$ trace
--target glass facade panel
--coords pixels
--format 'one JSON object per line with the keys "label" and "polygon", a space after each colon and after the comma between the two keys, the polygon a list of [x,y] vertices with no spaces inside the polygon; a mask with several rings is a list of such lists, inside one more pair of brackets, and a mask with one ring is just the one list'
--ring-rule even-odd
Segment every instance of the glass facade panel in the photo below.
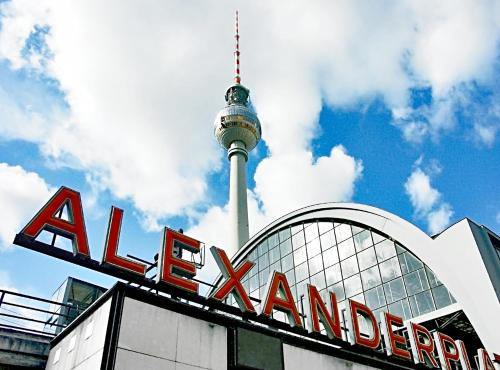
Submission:
{"label": "glass facade panel", "polygon": [[335,231],[336,239],[339,243],[351,237],[352,233],[351,226],[347,224],[341,224],[334,229]]}
{"label": "glass facade panel", "polygon": [[341,262],[341,267],[344,278],[348,277],[359,272],[356,256],[353,256]]}
{"label": "glass facade panel", "polygon": [[334,264],[339,262],[338,252],[337,247],[333,247],[323,252],[323,259],[325,267],[328,267]]}
{"label": "glass facade panel", "polygon": [[373,247],[370,248],[366,250],[365,250],[358,254],[358,256],[359,266],[361,270],[368,268],[377,264],[377,261],[375,255],[375,251]]}
{"label": "glass facade panel", "polygon": [[373,267],[361,272],[361,275],[364,289],[366,290],[381,284],[381,279],[378,266],[373,266]]}
{"label": "glass facade panel", "polygon": [[371,235],[370,231],[366,230],[365,230],[353,236],[355,247],[356,247],[356,251],[359,252],[363,250],[372,246],[373,244]]}
{"label": "glass facade panel", "polygon": [[342,260],[347,258],[355,253],[355,249],[353,240],[354,239],[350,238],[338,244],[339,257]]}
{"label": "glass facade panel", "polygon": [[332,219],[295,225],[276,232],[253,249],[248,255],[248,259],[256,263],[242,283],[252,297],[263,299],[264,287],[272,271],[284,271],[294,296],[299,303],[308,283],[315,285],[324,297],[329,291],[335,293],[340,308],[345,307],[346,297],[364,302],[376,312],[388,311],[406,320],[452,304],[455,300],[430,269],[403,246],[373,231],[341,222]]}
{"label": "glass facade panel", "polygon": [[321,252],[320,241],[320,240],[321,239],[318,238],[314,239],[310,242],[307,243],[307,253],[309,258],[313,257],[317,255]]}
{"label": "glass facade panel", "polygon": [[375,245],[376,252],[378,261],[381,262],[386,260],[392,257],[396,256],[396,252],[394,244],[392,241],[386,239],[382,242]]}
{"label": "glass facade panel", "polygon": [[327,284],[329,286],[338,282],[342,280],[342,276],[340,268],[340,264],[337,264],[325,270]]}

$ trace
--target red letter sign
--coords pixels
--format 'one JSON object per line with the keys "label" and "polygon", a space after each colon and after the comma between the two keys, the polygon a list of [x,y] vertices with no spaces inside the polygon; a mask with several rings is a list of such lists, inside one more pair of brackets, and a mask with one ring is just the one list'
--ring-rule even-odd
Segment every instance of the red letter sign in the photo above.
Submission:
{"label": "red letter sign", "polygon": [[460,358],[460,362],[463,370],[472,370],[472,369],[467,352],[465,346],[464,342],[460,340],[456,340],[455,343],[458,349]]}
{"label": "red letter sign", "polygon": [[441,366],[444,370],[451,370],[455,368],[451,365],[450,361],[460,362],[460,356],[459,351],[453,339],[447,335],[437,332],[433,332],[434,340],[437,347],[438,355]]}
{"label": "red letter sign", "polygon": [[[346,320],[348,324],[348,332],[349,342],[352,344],[357,344],[372,349],[377,349],[380,343],[380,331],[375,317],[372,311],[365,305],[356,301],[349,299],[349,303],[346,310],[347,314]],[[373,334],[371,338],[366,338],[361,335],[359,324],[359,314],[370,321],[372,328],[372,332]]]}
{"label": "red letter sign", "polygon": [[478,349],[479,370],[495,370],[495,368],[489,355],[487,351],[483,349]]}
{"label": "red letter sign", "polygon": [[[333,292],[329,292],[326,305],[323,301],[316,287],[308,283],[305,297],[308,304],[306,306],[308,310],[306,314],[309,323],[307,331],[319,333],[321,332],[320,322],[322,323],[329,338],[333,338],[336,337],[342,339],[338,308],[335,294]],[[332,314],[328,312],[327,304],[331,308]]]}
{"label": "red letter sign", "polygon": [[196,268],[194,263],[173,256],[174,242],[182,249],[186,249],[194,253],[199,253],[200,249],[200,242],[183,234],[177,232],[165,227],[162,244],[160,250],[158,262],[158,271],[156,279],[157,283],[162,282],[193,293],[198,293],[198,283],[194,282],[182,277],[193,278],[196,274]]}
{"label": "red letter sign", "polygon": [[230,293],[232,293],[240,309],[244,312],[256,312],[250,300],[241,283],[241,279],[248,273],[255,264],[249,260],[245,261],[234,270],[229,259],[224,251],[215,247],[211,247],[212,254],[222,274],[227,279],[224,283],[212,293],[210,297],[219,301],[223,301]]}
{"label": "red letter sign", "polygon": [[403,345],[406,349],[407,345],[405,337],[399,334],[394,333],[393,328],[393,324],[399,327],[403,327],[403,322],[402,318],[386,312],[382,312],[380,315],[381,319],[381,328],[384,339],[385,344],[387,353],[389,356],[393,355],[406,360],[411,360],[411,356],[410,352],[405,349],[399,348],[397,344]]}
{"label": "red letter sign", "polygon": [[302,322],[299,314],[294,302],[292,294],[285,275],[282,273],[275,271],[270,277],[267,284],[264,305],[261,313],[265,316],[270,317],[272,313],[273,308],[287,314],[291,326],[295,326],[302,327]]}
{"label": "red letter sign", "polygon": [[107,264],[115,266],[140,275],[145,275],[146,265],[142,263],[136,262],[124,257],[117,255],[123,214],[123,210],[113,206],[111,210],[104,250],[102,264]]}
{"label": "red letter sign", "polygon": [[[90,256],[80,194],[73,190],[62,186],[56,193],[28,224],[20,233],[35,239],[44,229],[61,236],[71,239],[73,243],[73,251],[75,255]],[[63,207],[67,205],[69,221],[64,220],[55,215],[64,208]]]}
{"label": "red letter sign", "polygon": [[[422,363],[435,368],[438,368],[438,365],[436,361],[433,356],[435,346],[430,333],[425,327],[408,321],[407,326],[414,362],[417,364]],[[427,358],[428,359],[428,363],[424,360]]]}

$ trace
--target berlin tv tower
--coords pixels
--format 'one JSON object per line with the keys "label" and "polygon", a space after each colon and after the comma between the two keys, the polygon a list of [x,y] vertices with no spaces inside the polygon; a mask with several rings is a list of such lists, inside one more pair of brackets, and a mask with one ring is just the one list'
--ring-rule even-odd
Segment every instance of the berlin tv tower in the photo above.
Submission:
{"label": "berlin tv tower", "polygon": [[214,132],[219,144],[227,150],[227,155],[230,162],[230,176],[229,207],[231,234],[231,247],[239,248],[249,240],[249,230],[247,200],[247,174],[246,163],[248,159],[248,152],[255,148],[261,137],[261,126],[258,118],[249,100],[249,89],[241,85],[240,66],[239,35],[238,12],[236,12],[236,32],[235,36],[236,46],[234,54],[235,60],[235,73],[234,82],[228,89],[225,95],[226,106],[217,114],[214,124]]}

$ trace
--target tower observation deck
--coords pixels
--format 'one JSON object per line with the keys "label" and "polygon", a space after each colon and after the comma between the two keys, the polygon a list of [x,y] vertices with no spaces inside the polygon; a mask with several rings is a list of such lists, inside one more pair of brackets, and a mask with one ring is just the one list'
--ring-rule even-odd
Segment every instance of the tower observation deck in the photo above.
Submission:
{"label": "tower observation deck", "polygon": [[231,243],[231,247],[237,246],[239,249],[249,238],[249,230],[247,200],[247,174],[246,163],[248,159],[248,154],[258,143],[261,137],[261,125],[249,99],[249,90],[241,84],[240,69],[240,64],[238,12],[236,12],[236,29],[235,71],[234,83],[227,89],[225,96],[226,106],[217,114],[214,124],[214,134],[221,146],[227,150],[227,155],[230,162],[230,179],[229,204]]}

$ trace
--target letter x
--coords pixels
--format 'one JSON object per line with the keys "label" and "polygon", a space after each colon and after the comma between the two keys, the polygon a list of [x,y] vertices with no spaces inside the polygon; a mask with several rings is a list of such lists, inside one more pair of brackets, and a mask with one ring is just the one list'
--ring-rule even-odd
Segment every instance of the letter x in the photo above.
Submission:
{"label": "letter x", "polygon": [[234,269],[224,250],[214,247],[211,247],[211,252],[222,274],[226,279],[223,284],[214,291],[210,296],[210,297],[219,301],[223,301],[230,293],[232,293],[240,309],[244,312],[256,312],[249,298],[242,285],[241,280],[250,270],[255,265],[253,262],[246,260],[235,269]]}

